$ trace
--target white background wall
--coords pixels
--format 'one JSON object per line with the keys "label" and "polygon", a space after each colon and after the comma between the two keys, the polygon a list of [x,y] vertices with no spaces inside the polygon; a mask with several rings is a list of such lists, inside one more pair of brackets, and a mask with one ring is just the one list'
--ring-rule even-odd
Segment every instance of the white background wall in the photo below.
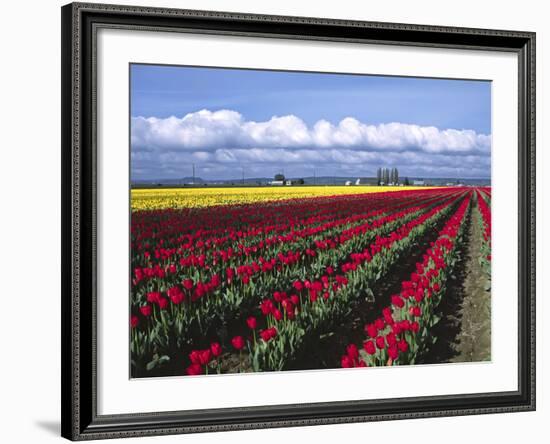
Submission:
{"label": "white background wall", "polygon": [[[64,2],[56,0],[20,1],[3,2],[0,47],[0,120],[1,124],[0,165],[0,349],[0,434],[3,442],[47,443],[59,440],[60,380],[60,121],[60,7]],[[213,443],[222,440],[233,443],[269,443],[313,441],[322,442],[337,441],[431,443],[498,442],[543,442],[547,430],[544,419],[550,419],[550,392],[544,380],[547,358],[543,353],[550,329],[543,324],[550,305],[542,300],[546,286],[542,250],[548,251],[548,236],[544,236],[544,223],[550,219],[542,197],[549,194],[548,181],[543,179],[543,169],[550,167],[543,151],[546,113],[550,100],[544,77],[550,46],[548,28],[550,17],[541,0],[497,1],[462,0],[458,2],[396,0],[381,2],[342,0],[321,3],[291,0],[234,0],[227,2],[211,0],[116,1],[119,3],[288,15],[302,15],[367,20],[537,31],[538,212],[537,216],[538,230],[538,299],[538,407],[537,412],[345,425],[208,434],[128,440],[124,442],[178,442]]]}

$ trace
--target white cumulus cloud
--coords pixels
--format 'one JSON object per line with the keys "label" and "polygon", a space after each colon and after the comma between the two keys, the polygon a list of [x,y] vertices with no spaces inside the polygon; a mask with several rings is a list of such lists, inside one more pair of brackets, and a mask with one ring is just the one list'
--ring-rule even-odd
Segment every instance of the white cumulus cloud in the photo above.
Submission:
{"label": "white cumulus cloud", "polygon": [[246,150],[283,148],[287,150],[310,149],[308,150],[341,149],[393,152],[415,151],[434,154],[490,155],[491,136],[466,129],[441,129],[431,126],[422,126],[396,122],[374,125],[362,122],[352,117],[348,117],[335,124],[322,119],[309,128],[299,117],[293,115],[275,116],[264,122],[247,121],[240,113],[230,110],[221,110],[217,111],[201,110],[179,118],[133,117],[131,124],[132,151],[170,151],[179,152],[194,151],[209,152],[216,151],[221,158],[233,159],[231,153],[222,150]]}
{"label": "white cumulus cloud", "polygon": [[313,167],[327,175],[374,175],[378,166],[398,167],[405,174],[438,177],[486,177],[490,175],[491,136],[466,129],[446,129],[395,122],[373,125],[348,117],[336,123],[321,119],[311,126],[295,115],[277,116],[262,122],[247,120],[238,112],[230,110],[203,110],[180,117],[131,117],[132,173],[134,178],[182,177],[189,174],[190,165],[195,164],[200,175],[210,178],[232,178],[240,174],[243,167],[250,178],[270,176],[285,167],[285,172],[298,176],[309,176]]}

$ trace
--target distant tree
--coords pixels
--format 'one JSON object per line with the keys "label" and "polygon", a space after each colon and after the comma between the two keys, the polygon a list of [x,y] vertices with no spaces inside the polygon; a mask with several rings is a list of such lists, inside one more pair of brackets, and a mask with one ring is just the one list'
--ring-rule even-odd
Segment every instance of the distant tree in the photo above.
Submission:
{"label": "distant tree", "polygon": [[389,169],[388,168],[384,168],[383,171],[383,180],[385,185],[387,185],[390,181]]}
{"label": "distant tree", "polygon": [[379,186],[381,185],[382,177],[382,169],[379,167],[377,170],[377,185]]}
{"label": "distant tree", "polygon": [[300,185],[303,185],[305,182],[303,178],[301,178],[297,180],[296,183]]}
{"label": "distant tree", "polygon": [[407,186],[409,186],[410,185],[408,177],[405,177],[404,181],[404,185]]}
{"label": "distant tree", "polygon": [[280,174],[275,174],[274,179],[276,181],[284,181],[285,179],[285,178],[284,174],[282,174],[278,173]]}
{"label": "distant tree", "polygon": [[391,170],[390,177],[390,182],[396,185],[398,184],[398,172],[397,168],[393,167]]}

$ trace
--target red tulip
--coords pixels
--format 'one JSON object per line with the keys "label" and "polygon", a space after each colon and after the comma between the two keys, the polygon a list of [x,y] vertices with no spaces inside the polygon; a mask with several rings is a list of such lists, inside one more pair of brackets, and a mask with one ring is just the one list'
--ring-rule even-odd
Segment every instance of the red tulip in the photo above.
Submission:
{"label": "red tulip", "polygon": [[392,331],[394,335],[398,335],[400,334],[402,330],[402,329],[400,321],[399,323],[394,323],[392,326]]}
{"label": "red tulip", "polygon": [[190,290],[193,288],[194,284],[193,280],[188,278],[188,279],[183,280],[183,282],[182,283],[185,289]]}
{"label": "red tulip", "polygon": [[359,353],[357,348],[355,344],[349,344],[346,350],[348,355],[351,359],[355,360],[359,357]]}
{"label": "red tulip", "polygon": [[166,309],[168,306],[168,300],[165,298],[161,298],[163,297],[159,298],[157,302],[161,310]]}
{"label": "red tulip", "polygon": [[298,292],[302,290],[303,289],[303,285],[301,281],[296,280],[293,284],[293,286]]}
{"label": "red tulip", "polygon": [[316,302],[317,298],[318,298],[318,294],[316,290],[312,289],[310,289],[309,292],[309,296],[310,300],[312,303]]}
{"label": "red tulip", "polygon": [[388,347],[388,353],[389,357],[393,360],[395,360],[397,359],[399,354],[398,350],[397,345],[393,345],[393,346]]}
{"label": "red tulip", "polygon": [[277,329],[274,327],[272,327],[261,331],[260,334],[261,338],[266,342],[267,342],[273,338],[277,335]]}
{"label": "red tulip", "polygon": [[246,320],[246,321],[249,328],[253,330],[256,329],[257,325],[257,321],[255,317],[251,316]]}
{"label": "red tulip", "polygon": [[354,363],[352,357],[351,359],[348,355],[344,355],[341,360],[341,364],[342,368],[350,368],[354,367]]}
{"label": "red tulip", "polygon": [[201,360],[200,354],[200,350],[194,350],[189,354],[189,358],[193,365],[194,364],[200,364]]}
{"label": "red tulip", "polygon": [[383,309],[383,315],[385,323],[389,325],[393,325],[394,322],[391,309],[388,307],[387,307]]}
{"label": "red tulip", "polygon": [[391,298],[391,303],[395,306],[399,308],[401,308],[404,306],[404,302],[402,298],[401,297],[397,295],[393,295]]}
{"label": "red tulip", "polygon": [[210,362],[211,358],[211,350],[209,349],[204,349],[206,350],[201,350],[199,353],[199,358],[200,364],[205,365],[206,365]]}
{"label": "red tulip", "polygon": [[371,338],[375,338],[378,334],[378,330],[375,324],[368,324],[365,329],[368,334]]}
{"label": "red tulip", "polygon": [[235,336],[231,341],[233,346],[236,350],[240,350],[245,346],[245,342],[242,336]]}
{"label": "red tulip", "polygon": [[399,323],[400,327],[403,331],[407,331],[411,329],[411,324],[409,320],[408,319],[404,319]]}
{"label": "red tulip", "polygon": [[149,305],[145,305],[140,307],[140,311],[142,315],[147,317],[151,315],[152,313],[152,307]]}
{"label": "red tulip", "polygon": [[148,293],[147,294],[147,301],[150,303],[157,303],[161,296],[160,292],[150,292]]}
{"label": "red tulip", "polygon": [[220,344],[217,342],[213,342],[212,344],[211,342],[210,349],[211,351],[213,356],[216,357],[220,356],[222,352],[222,348]]}
{"label": "red tulip", "polygon": [[202,374],[202,368],[200,364],[191,364],[188,368],[187,366],[186,373],[189,375],[198,375]]}
{"label": "red tulip", "polygon": [[418,317],[421,316],[421,311],[420,307],[416,306],[412,306],[414,307],[410,307],[409,312],[412,316]]}
{"label": "red tulip", "polygon": [[272,301],[268,299],[266,299],[260,304],[260,308],[262,312],[263,315],[266,316],[272,312],[274,308]]}
{"label": "red tulip", "polygon": [[364,343],[364,348],[366,352],[370,355],[372,355],[376,353],[376,351],[375,344],[372,342],[374,341],[369,340]]}
{"label": "red tulip", "polygon": [[177,304],[175,305],[182,303],[185,298],[185,297],[181,289],[177,286],[172,286],[174,287],[169,288],[167,292],[168,295],[172,302],[172,303]]}
{"label": "red tulip", "polygon": [[133,315],[132,315],[130,319],[130,324],[132,328],[136,328],[138,326],[139,322],[139,318],[137,316]]}
{"label": "red tulip", "polygon": [[276,321],[278,321],[282,320],[282,316],[283,318],[281,311],[278,309],[274,309],[272,313]]}

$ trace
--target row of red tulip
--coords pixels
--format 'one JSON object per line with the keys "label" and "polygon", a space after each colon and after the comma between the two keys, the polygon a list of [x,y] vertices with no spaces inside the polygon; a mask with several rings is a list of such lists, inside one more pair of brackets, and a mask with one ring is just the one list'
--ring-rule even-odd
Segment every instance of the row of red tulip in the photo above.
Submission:
{"label": "row of red tulip", "polygon": [[492,231],[491,216],[491,210],[488,204],[491,198],[491,194],[485,189],[481,190],[476,190],[478,218],[478,222],[483,236],[483,240],[481,246],[481,250],[480,263],[487,278],[490,286],[491,276],[491,262],[492,258],[491,249],[491,235]]}
{"label": "row of red tulip", "polygon": [[483,228],[484,228],[483,233],[484,240],[490,247],[491,239],[491,232],[492,228],[491,223],[491,211],[482,192],[477,190],[478,208],[482,216]]}
{"label": "row of red tulip", "polygon": [[441,230],[437,239],[424,254],[421,262],[416,263],[415,270],[410,274],[410,279],[402,282],[400,293],[390,296],[391,304],[382,310],[381,316],[371,323],[365,325],[366,338],[361,347],[350,343],[340,361],[343,368],[412,364],[424,347],[432,338],[429,330],[438,320],[434,312],[444,294],[447,277],[452,271],[457,246],[461,241],[461,236],[471,200],[471,192],[458,209]]}

